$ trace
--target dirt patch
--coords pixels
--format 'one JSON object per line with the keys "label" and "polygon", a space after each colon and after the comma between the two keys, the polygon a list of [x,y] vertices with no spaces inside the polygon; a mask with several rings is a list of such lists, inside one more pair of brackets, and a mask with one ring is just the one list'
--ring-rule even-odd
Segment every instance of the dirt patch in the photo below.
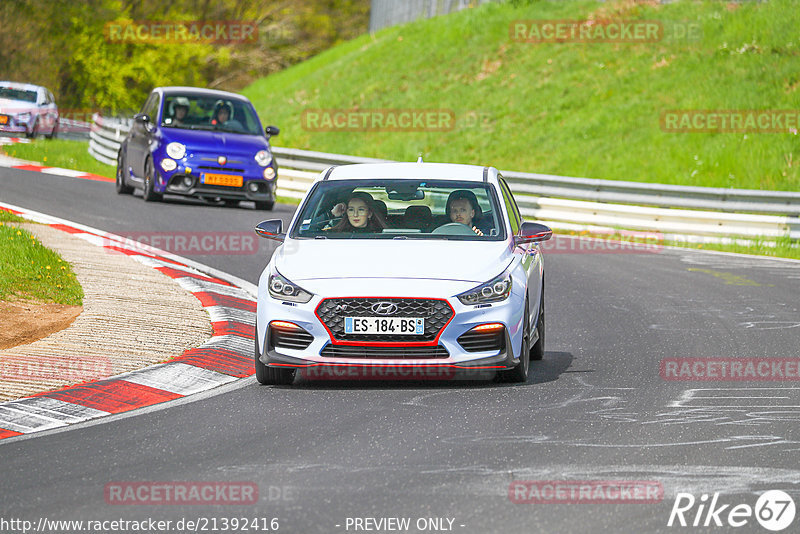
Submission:
{"label": "dirt patch", "polygon": [[84,309],[80,306],[73,306],[50,303],[41,303],[33,301],[0,301],[0,350],[9,348],[39,340],[70,325]]}

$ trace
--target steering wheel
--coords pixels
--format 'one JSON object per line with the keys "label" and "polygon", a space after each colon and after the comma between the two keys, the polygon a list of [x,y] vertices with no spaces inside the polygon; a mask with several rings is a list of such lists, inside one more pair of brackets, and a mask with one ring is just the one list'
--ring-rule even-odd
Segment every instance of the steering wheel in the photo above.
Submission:
{"label": "steering wheel", "polygon": [[431,234],[452,235],[468,235],[473,236],[478,235],[470,227],[464,224],[451,222],[438,227],[431,232]]}

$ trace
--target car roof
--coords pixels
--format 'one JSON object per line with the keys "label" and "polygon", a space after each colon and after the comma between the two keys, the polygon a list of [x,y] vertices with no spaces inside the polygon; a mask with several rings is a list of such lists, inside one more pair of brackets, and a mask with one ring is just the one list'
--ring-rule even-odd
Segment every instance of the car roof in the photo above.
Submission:
{"label": "car roof", "polygon": [[480,182],[485,181],[495,183],[497,179],[497,172],[496,168],[471,165],[444,163],[412,163],[377,163],[342,165],[329,168],[320,175],[319,180],[348,180],[371,179],[407,179],[450,180],[471,181]]}
{"label": "car roof", "polygon": [[200,96],[205,96],[219,98],[236,99],[250,102],[247,98],[242,95],[225,91],[218,90],[184,86],[166,86],[164,87],[158,87],[153,90],[162,92],[166,95],[179,94],[188,94]]}
{"label": "car roof", "polygon": [[44,90],[45,88],[41,86],[31,84],[15,82],[5,81],[0,81],[0,87],[4,87],[21,90],[37,91],[41,89]]}

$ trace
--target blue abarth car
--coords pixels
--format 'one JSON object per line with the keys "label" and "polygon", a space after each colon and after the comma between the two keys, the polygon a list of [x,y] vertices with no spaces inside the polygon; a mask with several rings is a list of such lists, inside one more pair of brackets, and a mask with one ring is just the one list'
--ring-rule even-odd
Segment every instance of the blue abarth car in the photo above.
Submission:
{"label": "blue abarth car", "polygon": [[130,131],[121,144],[117,159],[116,189],[119,194],[131,194],[134,189],[142,189],[144,201],[159,201],[165,194],[195,197],[234,205],[243,200],[254,201],[256,209],[269,210],[273,208],[277,183],[277,165],[272,155],[269,138],[279,134],[279,128],[272,126],[263,129],[252,103],[243,96],[228,92],[188,87],[160,87],[153,90],[139,113],[135,115]]}

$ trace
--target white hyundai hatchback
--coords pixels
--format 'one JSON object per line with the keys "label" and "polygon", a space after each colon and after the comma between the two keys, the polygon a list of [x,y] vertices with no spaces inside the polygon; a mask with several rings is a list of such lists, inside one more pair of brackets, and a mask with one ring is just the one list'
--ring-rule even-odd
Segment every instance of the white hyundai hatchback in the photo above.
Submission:
{"label": "white hyundai hatchback", "polygon": [[263,221],[254,230],[262,237],[282,241],[259,279],[255,349],[255,375],[261,384],[292,384],[297,370],[331,367],[444,369],[451,370],[495,370],[500,379],[513,382],[527,381],[530,360],[543,358],[545,333],[543,258],[538,242],[550,239],[552,232],[546,225],[523,221],[508,185],[495,168],[422,162],[348,165],[329,168],[314,181],[284,234],[282,220]]}

